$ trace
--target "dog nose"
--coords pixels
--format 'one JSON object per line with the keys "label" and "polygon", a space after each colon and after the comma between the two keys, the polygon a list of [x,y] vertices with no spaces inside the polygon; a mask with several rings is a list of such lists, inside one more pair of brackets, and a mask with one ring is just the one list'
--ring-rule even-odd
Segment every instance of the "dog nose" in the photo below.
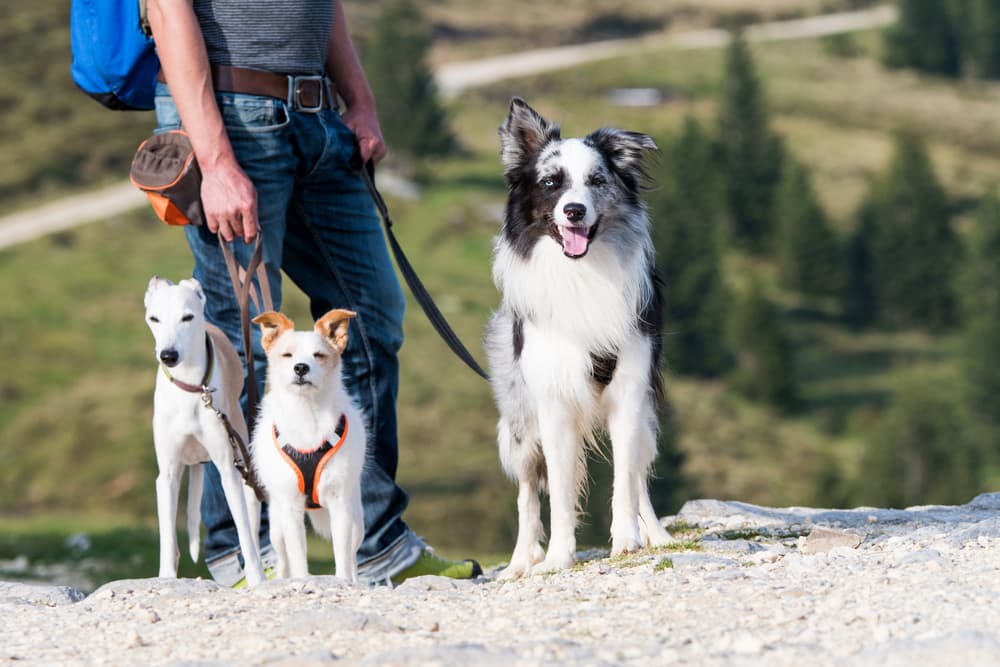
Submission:
{"label": "dog nose", "polygon": [[172,367],[178,363],[179,357],[179,353],[174,349],[165,349],[161,351],[159,356],[162,363],[169,367]]}
{"label": "dog nose", "polygon": [[309,365],[304,363],[298,363],[294,365],[293,369],[296,374],[301,377],[308,373],[310,369]]}
{"label": "dog nose", "polygon": [[587,211],[586,206],[579,203],[570,203],[565,205],[563,211],[567,219],[571,222],[577,222],[583,219]]}

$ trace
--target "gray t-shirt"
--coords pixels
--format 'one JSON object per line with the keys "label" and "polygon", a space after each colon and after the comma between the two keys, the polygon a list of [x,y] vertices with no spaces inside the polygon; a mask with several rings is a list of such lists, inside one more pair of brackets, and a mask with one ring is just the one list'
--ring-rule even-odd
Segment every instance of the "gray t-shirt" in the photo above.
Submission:
{"label": "gray t-shirt", "polygon": [[333,0],[194,0],[193,6],[204,36],[210,63],[263,70],[286,74],[321,74],[325,68],[326,54],[333,18]]}

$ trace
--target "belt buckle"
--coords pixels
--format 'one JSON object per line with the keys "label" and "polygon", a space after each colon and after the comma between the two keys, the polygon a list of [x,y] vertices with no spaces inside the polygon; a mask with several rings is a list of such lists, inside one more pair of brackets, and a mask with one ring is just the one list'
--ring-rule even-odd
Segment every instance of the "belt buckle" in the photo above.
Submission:
{"label": "belt buckle", "polygon": [[[297,75],[293,76],[289,76],[289,95],[288,93],[289,106],[295,110],[306,113],[317,113],[322,110],[324,103],[325,88],[323,75]],[[302,95],[302,82],[317,82],[318,102],[315,106],[308,106],[303,104],[301,99]]]}

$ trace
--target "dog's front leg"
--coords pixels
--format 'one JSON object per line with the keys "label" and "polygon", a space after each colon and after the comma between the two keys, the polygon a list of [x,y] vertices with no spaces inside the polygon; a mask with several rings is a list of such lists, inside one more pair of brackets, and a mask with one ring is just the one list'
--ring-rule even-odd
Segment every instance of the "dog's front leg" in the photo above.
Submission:
{"label": "dog's front leg", "polygon": [[260,545],[259,538],[261,515],[261,504],[252,488],[248,484],[243,484],[242,488],[245,502],[247,509],[251,538],[255,552],[260,554]]}
{"label": "dog's front leg", "polygon": [[[303,578],[309,576],[306,545],[306,532],[304,520],[304,507],[301,503],[296,506],[291,504],[273,499],[269,508],[269,517],[272,527],[272,541],[275,536],[273,527],[277,524],[281,542],[283,548],[279,549],[279,569],[280,576],[290,576],[294,578]],[[285,569],[287,573],[280,573],[281,569]],[[280,557],[284,552],[284,559]]]}
{"label": "dog's front leg", "polygon": [[540,543],[543,533],[540,513],[541,509],[537,472],[528,472],[518,480],[518,532],[516,544],[509,564],[500,575],[500,579],[514,579],[528,573],[534,565],[542,560],[544,556]]}
{"label": "dog's front leg", "polygon": [[640,531],[644,545],[652,547],[657,547],[669,544],[671,539],[669,534],[660,522],[651,501],[647,484],[643,484],[641,491],[639,515],[640,515]]}
{"label": "dog's front leg", "polygon": [[251,528],[249,516],[243,492],[244,483],[234,465],[223,463],[219,468],[224,493],[236,526],[239,543],[244,560],[244,569],[248,584],[252,586],[259,584],[265,579],[256,537]]}
{"label": "dog's front leg", "polygon": [[195,464],[188,466],[187,526],[189,545],[189,552],[193,562],[198,562],[200,551],[200,533],[201,519],[200,506],[203,490],[204,473],[203,464]]}
{"label": "dog's front leg", "polygon": [[159,527],[160,549],[159,577],[168,578],[176,578],[179,553],[177,545],[176,522],[178,499],[183,465],[178,461],[158,456],[158,462],[159,472],[156,481],[157,509]]}
{"label": "dog's front leg", "polygon": [[286,579],[290,577],[289,567],[289,563],[285,540],[285,534],[283,522],[283,517],[277,509],[272,501],[269,507],[269,535],[271,544],[275,551],[276,559],[275,576],[279,579]]}
{"label": "dog's front leg", "polygon": [[637,441],[645,437],[645,434],[640,434],[634,426],[634,419],[626,418],[610,419],[609,430],[612,442],[613,462],[613,480],[611,542],[611,555],[616,556],[641,549],[642,543],[639,528],[639,489],[641,476],[645,474],[646,468],[640,468],[636,449]]}
{"label": "dog's front leg", "polygon": [[572,415],[567,411],[554,406],[539,417],[539,427],[545,459],[550,500],[550,525],[551,534],[545,559],[531,570],[533,574],[571,567],[575,562],[576,541],[575,530],[577,517],[576,504],[579,489],[582,458],[582,436]]}
{"label": "dog's front leg", "polygon": [[359,532],[357,527],[362,526],[360,532],[364,531],[360,488],[359,484],[357,489],[348,491],[345,498],[339,498],[329,505],[330,525],[333,544],[333,552],[336,576],[351,582],[357,581],[357,554],[356,536]]}
{"label": "dog's front leg", "polygon": [[639,381],[629,382],[630,378],[625,372],[607,391],[608,430],[612,445],[613,459],[613,486],[611,536],[611,556],[636,551],[645,544],[640,529],[640,510],[650,515],[652,508],[648,501],[645,479],[656,452],[655,419],[647,399],[641,391],[634,389],[633,385],[642,385]]}

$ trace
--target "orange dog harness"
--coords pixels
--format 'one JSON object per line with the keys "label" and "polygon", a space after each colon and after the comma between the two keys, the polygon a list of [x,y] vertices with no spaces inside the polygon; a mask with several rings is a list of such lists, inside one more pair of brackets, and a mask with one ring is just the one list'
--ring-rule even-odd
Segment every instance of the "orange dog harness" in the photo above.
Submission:
{"label": "orange dog harness", "polygon": [[306,509],[317,509],[321,507],[317,495],[317,487],[326,463],[333,457],[345,442],[348,432],[348,424],[346,415],[342,415],[335,430],[335,434],[340,439],[334,444],[327,440],[317,447],[309,450],[300,449],[288,444],[281,445],[280,437],[276,424],[272,424],[272,435],[275,446],[279,453],[297,475],[299,491],[306,496]]}

